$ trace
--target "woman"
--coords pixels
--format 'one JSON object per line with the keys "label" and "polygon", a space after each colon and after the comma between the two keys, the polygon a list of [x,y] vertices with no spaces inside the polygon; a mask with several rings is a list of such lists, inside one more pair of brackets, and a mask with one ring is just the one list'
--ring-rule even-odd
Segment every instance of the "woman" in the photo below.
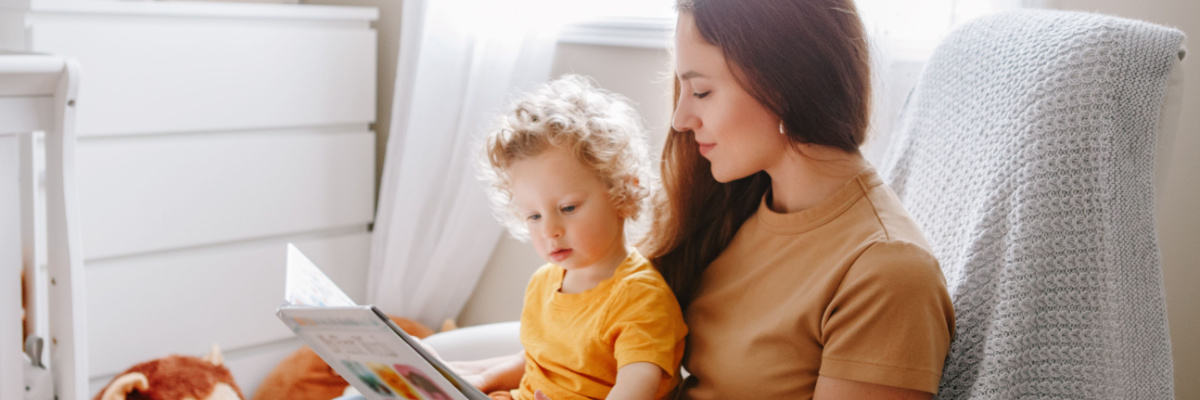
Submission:
{"label": "woman", "polygon": [[[869,60],[864,33],[852,0],[680,0],[676,39],[676,107],[662,162],[663,191],[655,201],[655,222],[642,247],[675,292],[690,330],[683,366],[692,374],[679,389],[684,399],[927,399],[936,393],[953,332],[954,314],[941,271],[918,227],[859,152],[869,120]],[[514,386],[520,374],[495,374],[488,384]]]}
{"label": "woman", "polygon": [[869,61],[863,28],[851,0],[680,0],[676,38],[676,108],[662,163],[664,193],[657,199],[655,225],[642,247],[676,292],[690,329],[684,366],[692,374],[682,387],[684,399],[750,398],[779,399],[929,398],[937,391],[941,370],[953,334],[954,314],[940,269],[918,227],[860,154],[869,118]]}

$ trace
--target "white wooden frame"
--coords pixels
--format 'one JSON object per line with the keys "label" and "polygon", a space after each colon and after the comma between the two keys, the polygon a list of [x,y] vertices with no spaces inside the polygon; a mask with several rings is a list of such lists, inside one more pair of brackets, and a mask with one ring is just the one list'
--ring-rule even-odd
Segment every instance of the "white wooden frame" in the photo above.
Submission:
{"label": "white wooden frame", "polygon": [[[58,399],[87,399],[87,366],[86,315],[79,213],[74,175],[75,130],[75,105],[80,69],[74,60],[56,56],[18,53],[0,53],[0,138],[14,138],[40,131],[45,133],[45,158],[46,222],[44,238],[39,238],[38,230],[28,226],[34,218],[22,217],[25,241],[44,240],[47,256],[48,287],[30,286],[31,291],[47,290],[48,294],[47,315],[30,316],[49,318],[49,363]],[[0,293],[19,293],[0,298],[0,317],[7,319],[1,323],[0,342],[9,344],[0,347],[0,398],[24,398],[22,360],[12,343],[21,341],[19,324],[9,322],[20,316],[20,282],[4,279]],[[23,213],[34,213],[38,177],[17,177],[18,191],[0,190],[0,203],[24,204]],[[36,245],[24,245],[24,267],[30,280],[37,275]],[[18,157],[9,153],[0,155],[1,161],[11,154],[17,174],[32,174],[32,157]],[[32,148],[33,140],[21,140],[17,146],[24,152]],[[18,193],[8,198],[1,198],[8,193]],[[15,267],[4,273],[16,273]]]}

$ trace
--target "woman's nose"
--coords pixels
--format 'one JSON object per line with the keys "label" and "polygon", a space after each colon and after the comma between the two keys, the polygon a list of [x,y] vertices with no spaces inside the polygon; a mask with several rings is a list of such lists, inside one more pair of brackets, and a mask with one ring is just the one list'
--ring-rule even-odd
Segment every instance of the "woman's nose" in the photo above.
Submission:
{"label": "woman's nose", "polygon": [[699,120],[695,115],[691,108],[691,102],[688,96],[684,93],[679,100],[674,113],[672,121],[672,126],[675,131],[680,132],[684,132],[699,128]]}

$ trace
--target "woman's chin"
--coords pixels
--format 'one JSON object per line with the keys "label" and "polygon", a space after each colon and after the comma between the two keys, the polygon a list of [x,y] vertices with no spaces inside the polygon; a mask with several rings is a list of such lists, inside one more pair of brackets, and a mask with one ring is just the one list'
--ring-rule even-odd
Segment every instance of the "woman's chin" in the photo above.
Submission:
{"label": "woman's chin", "polygon": [[752,175],[754,172],[744,173],[737,171],[732,171],[728,169],[719,168],[715,165],[712,165],[711,171],[713,178],[720,183],[727,183]]}

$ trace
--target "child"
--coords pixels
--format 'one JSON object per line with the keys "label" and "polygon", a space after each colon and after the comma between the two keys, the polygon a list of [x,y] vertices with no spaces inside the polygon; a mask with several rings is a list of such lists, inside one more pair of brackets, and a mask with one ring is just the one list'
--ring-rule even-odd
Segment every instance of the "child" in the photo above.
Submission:
{"label": "child", "polygon": [[639,116],[621,96],[594,87],[583,77],[567,75],[524,97],[487,138],[483,170],[491,185],[494,202],[505,225],[516,238],[531,240],[536,251],[548,262],[535,273],[527,289],[521,319],[522,354],[453,365],[484,392],[518,387],[510,392],[492,392],[492,398],[534,400],[537,391],[555,400],[592,398],[657,399],[667,397],[679,382],[678,372],[687,331],[675,296],[657,271],[640,253],[626,245],[625,221],[636,218],[649,192],[646,187],[649,159]]}

